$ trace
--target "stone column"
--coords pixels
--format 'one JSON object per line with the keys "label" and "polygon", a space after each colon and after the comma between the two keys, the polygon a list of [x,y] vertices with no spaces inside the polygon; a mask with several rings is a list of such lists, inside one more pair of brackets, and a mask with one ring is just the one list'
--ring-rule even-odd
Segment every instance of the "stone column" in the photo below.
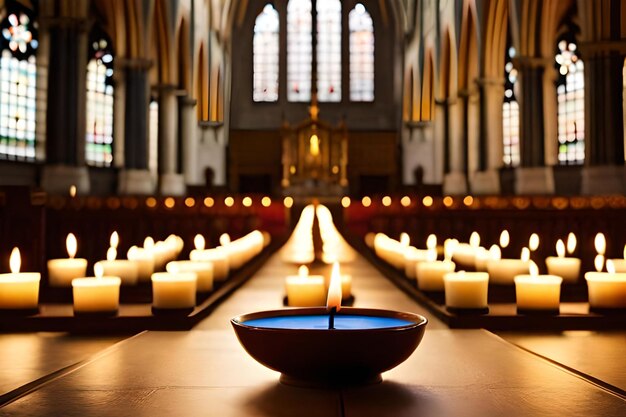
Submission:
{"label": "stone column", "polygon": [[196,100],[188,96],[179,97],[180,119],[180,131],[182,142],[182,171],[184,175],[184,180],[187,185],[202,185],[204,180],[200,174],[200,170],[198,164],[198,139],[197,135],[198,123],[196,111]]}
{"label": "stone column", "polygon": [[448,163],[446,172],[443,183],[443,190],[444,194],[457,195],[467,194],[466,159],[466,148],[464,130],[464,120],[467,103],[467,97],[460,97],[448,99],[447,119],[448,143],[447,153]]}
{"label": "stone column", "polygon": [[624,137],[622,103],[622,96],[616,92],[621,91],[622,82],[623,58],[618,52],[604,49],[602,44],[586,44],[583,49],[585,69],[585,143],[586,163],[582,173],[582,194],[620,194],[626,192],[626,171],[624,167]]}
{"label": "stone column", "polygon": [[75,185],[79,193],[88,193],[90,188],[89,173],[85,163],[86,107],[86,70],[87,62],[89,21],[84,17],[44,17],[41,24],[49,30],[49,45],[48,88],[46,114],[46,163],[42,173],[41,186],[46,190],[53,193],[67,193],[71,186]]}
{"label": "stone column", "polygon": [[545,138],[544,119],[544,71],[546,66],[552,64],[543,59],[531,57],[520,57],[513,60],[514,65],[518,70],[519,76],[518,80],[520,93],[518,99],[520,110],[520,136],[521,166],[516,169],[516,180],[515,189],[517,194],[553,194],[555,189],[552,168],[545,166],[545,141],[556,140],[556,138]]}
{"label": "stone column", "polygon": [[155,186],[148,167],[148,126],[149,96],[148,71],[151,65],[151,61],[144,59],[126,59],[121,61],[119,66],[123,68],[126,84],[124,130],[124,168],[120,173],[118,181],[118,193],[123,194],[150,194],[154,193]]}
{"label": "stone column", "polygon": [[159,129],[158,133],[159,151],[158,157],[159,165],[159,190],[161,194],[168,195],[184,195],[186,191],[184,177],[178,171],[178,157],[179,153],[178,144],[178,100],[176,87],[172,85],[162,85],[159,89]]}

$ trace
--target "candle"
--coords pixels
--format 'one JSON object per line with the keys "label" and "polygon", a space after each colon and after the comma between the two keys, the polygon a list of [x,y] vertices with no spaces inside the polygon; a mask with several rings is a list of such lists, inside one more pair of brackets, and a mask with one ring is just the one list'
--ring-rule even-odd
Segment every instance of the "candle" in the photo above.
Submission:
{"label": "candle", "polygon": [[452,260],[456,263],[463,267],[474,268],[476,263],[476,255],[480,247],[480,235],[475,231],[471,234],[469,243],[459,243],[456,247],[453,256]]}
{"label": "candle", "polygon": [[[557,257],[546,257],[546,266],[549,274],[559,276],[563,278],[563,282],[568,283],[577,283],[580,273],[581,260],[573,257],[565,257],[565,244],[560,238],[556,244]],[[568,241],[568,250],[571,246]],[[575,249],[571,249],[570,254]],[[573,247],[575,248],[575,243]]]}
{"label": "candle", "polygon": [[145,283],[150,282],[151,275],[154,271],[155,267],[155,259],[154,255],[152,251],[146,248],[141,248],[136,246],[132,246],[127,253],[127,259],[133,261],[137,264],[138,278],[139,283]]}
{"label": "candle", "polygon": [[419,263],[427,260],[428,250],[421,250],[414,247],[409,247],[405,252],[405,275],[410,279],[416,279],[416,268]]}
{"label": "candle", "polygon": [[93,314],[116,315],[119,307],[119,299],[121,280],[119,277],[109,276],[103,276],[103,269],[102,265],[95,264],[94,267],[94,277],[77,278],[72,281],[73,295],[73,308],[75,314]]}
{"label": "candle", "polygon": [[624,247],[623,255],[623,259],[613,259],[611,260],[615,269],[615,272],[622,273],[626,273],[626,244]]}
{"label": "candle", "polygon": [[189,310],[195,308],[196,298],[196,287],[197,277],[195,273],[191,272],[179,272],[175,273],[163,272],[155,272],[151,278],[152,284],[153,304],[152,302],[153,311],[166,310]]}
{"label": "candle", "polygon": [[50,286],[61,287],[69,287],[74,278],[85,276],[87,265],[87,260],[80,258],[74,258],[77,251],[77,241],[75,236],[71,233],[68,233],[66,240],[66,247],[69,258],[63,259],[52,259],[47,261],[48,275],[48,282]]}
{"label": "candle", "polygon": [[521,259],[492,259],[487,262],[487,271],[489,275],[490,284],[506,285],[510,285],[514,283],[514,277],[518,275],[529,274],[529,259],[530,253],[528,249],[523,247]]}
{"label": "candle", "polygon": [[298,276],[287,276],[285,282],[288,305],[304,307],[324,305],[326,297],[326,290],[324,277],[317,275],[310,275],[307,267],[303,265],[299,267]]}
{"label": "candle", "polygon": [[518,275],[514,278],[516,293],[516,301],[518,313],[541,312],[559,313],[559,308],[561,284],[563,280],[561,277],[553,275],[539,275],[538,267],[532,260],[529,267],[530,275]]}
{"label": "candle", "polygon": [[20,253],[18,248],[14,248],[10,257],[10,265],[11,273],[0,274],[0,312],[12,311],[28,313],[38,311],[38,303],[40,276],[40,273],[20,273],[21,260]]}
{"label": "candle", "polygon": [[434,261],[422,262],[417,265],[416,274],[418,288],[423,291],[444,291],[444,282],[443,278],[446,273],[453,272],[455,269],[455,263],[448,260],[444,260],[442,261]]}
{"label": "candle", "polygon": [[190,260],[195,261],[210,262],[213,266],[213,277],[214,281],[222,282],[227,279],[230,269],[228,255],[224,252],[223,248],[205,249],[205,238],[201,235],[196,235],[194,242],[196,249],[192,250],[190,254]]}
{"label": "candle", "polygon": [[114,247],[110,247],[107,252],[107,260],[99,261],[95,264],[102,267],[104,276],[116,276],[121,278],[122,285],[127,286],[136,285],[138,278],[138,266],[136,262],[129,260],[116,260],[117,251]]}
{"label": "candle", "polygon": [[334,261],[332,270],[331,275],[324,278],[325,282],[325,288],[329,290],[332,280],[333,274],[339,275],[339,281],[341,285],[342,293],[342,298],[346,299],[351,296],[352,279],[352,275],[344,275],[340,273],[339,263]]}
{"label": "candle", "polygon": [[602,272],[602,264],[598,262],[596,265],[597,272],[586,272],[585,279],[587,283],[589,304],[591,310],[606,310],[622,309],[626,308],[626,273],[617,273],[613,262],[610,260],[606,261],[607,272]]}
{"label": "candle", "polygon": [[471,309],[482,310],[488,308],[488,291],[489,275],[485,272],[466,272],[462,271],[457,273],[453,272],[444,274],[445,300],[446,307],[450,309]]}
{"label": "candle", "polygon": [[213,290],[213,264],[209,262],[195,261],[188,260],[190,261],[172,261],[167,264],[166,267],[167,272],[171,273],[182,272],[192,272],[196,274],[197,278],[197,292],[209,292]]}

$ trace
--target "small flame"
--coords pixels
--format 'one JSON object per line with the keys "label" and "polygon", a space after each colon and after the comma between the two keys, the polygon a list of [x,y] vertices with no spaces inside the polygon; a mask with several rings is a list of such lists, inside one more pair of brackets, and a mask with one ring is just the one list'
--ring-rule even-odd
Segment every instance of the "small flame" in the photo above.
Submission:
{"label": "small flame", "polygon": [[560,239],[559,238],[556,244],[556,249],[557,255],[560,259],[561,258],[565,257],[565,246],[564,242]]}
{"label": "small flame", "polygon": [[604,264],[604,256],[600,254],[597,254],[594,260],[594,265],[597,272],[601,272],[603,268]]}
{"label": "small flame", "polygon": [[137,258],[139,254],[139,250],[138,247],[133,245],[134,246],[131,246],[127,252],[127,258],[130,260],[136,259]]}
{"label": "small flame", "polygon": [[567,242],[567,251],[569,255],[573,254],[576,248],[577,244],[577,240],[575,234],[570,232],[568,235]]}
{"label": "small flame", "polygon": [[219,239],[220,245],[225,246],[229,245],[231,242],[230,236],[226,233],[225,233],[221,235]]}
{"label": "small flame", "polygon": [[335,307],[338,312],[341,307],[342,294],[341,279],[340,271],[338,261],[333,264],[329,287],[327,301],[327,308],[330,309]]}
{"label": "small flame", "polygon": [[155,242],[154,244],[154,239],[151,237],[149,236],[145,238],[144,241],[143,247],[146,249],[150,250],[154,248]]}
{"label": "small flame", "polygon": [[166,267],[167,272],[168,272],[175,275],[179,273],[180,272],[180,268],[178,264],[174,262],[171,262],[167,264]]}
{"label": "small flame", "polygon": [[502,259],[501,258],[501,251],[500,247],[494,244],[494,245],[491,246],[489,250],[489,255],[491,259],[496,260]]}
{"label": "small flame", "polygon": [[77,189],[75,185],[71,185],[69,189],[69,194],[71,198],[75,197],[77,193]]}
{"label": "small flame", "polygon": [[196,250],[204,250],[206,242],[205,243],[205,239],[201,234],[197,234],[194,238],[194,243]]}
{"label": "small flame", "polygon": [[623,252],[623,258],[626,259],[626,244],[625,244]]}
{"label": "small flame", "polygon": [[538,237],[537,233],[532,233],[529,239],[529,246],[530,251],[535,251],[538,249],[540,242],[539,235]]}
{"label": "small flame", "polygon": [[[448,261],[450,261],[451,260],[454,253],[459,242],[455,239],[447,239],[444,243],[444,259]],[[436,260],[436,253],[433,247],[432,251],[435,252],[435,259],[432,261]]]}
{"label": "small flame", "polygon": [[534,261],[531,261],[529,265],[529,272],[531,276],[535,277],[539,276],[539,269],[537,265]]}
{"label": "small flame", "polygon": [[18,273],[20,272],[21,260],[20,252],[18,248],[14,247],[11,253],[10,258],[10,269],[12,273]]}
{"label": "small flame", "polygon": [[104,274],[104,268],[102,264],[98,262],[94,265],[94,274],[96,278],[102,278]]}
{"label": "small flame", "polygon": [[504,248],[508,247],[508,246],[510,242],[510,236],[508,230],[506,230],[506,229],[502,231],[499,239],[500,247]]}
{"label": "small flame", "polygon": [[606,261],[606,266],[607,272],[611,274],[615,274],[616,272],[615,264],[614,264],[613,260],[610,259]]}
{"label": "small flame", "polygon": [[117,249],[117,248],[119,244],[119,236],[116,230],[111,234],[110,241],[110,247]]}
{"label": "small flame", "polygon": [[527,247],[523,247],[521,252],[521,256],[520,257],[522,261],[529,261],[530,259],[530,251]]}
{"label": "small flame", "polygon": [[594,245],[596,250],[599,255],[604,255],[606,250],[606,241],[605,237],[603,233],[598,233],[595,237],[594,241]]}
{"label": "small flame", "polygon": [[400,242],[402,246],[407,247],[410,245],[410,237],[406,232],[405,234],[404,232],[400,234]]}
{"label": "small flame", "polygon": [[426,244],[427,249],[435,249],[437,244],[437,238],[435,234],[430,234],[427,239]]}
{"label": "small flame", "polygon": [[309,270],[307,266],[305,265],[301,265],[298,270],[298,274],[300,278],[307,278],[309,274]]}
{"label": "small flame", "polygon": [[426,257],[426,261],[429,262],[433,262],[437,260],[437,253],[435,249],[428,249],[427,252]]}
{"label": "small flame", "polygon": [[70,232],[67,236],[66,241],[66,247],[69,258],[74,258],[77,252],[77,240],[74,234]]}
{"label": "small flame", "polygon": [[107,254],[106,257],[108,261],[112,261],[116,259],[117,253],[117,252],[116,248],[112,247],[111,247],[107,250]]}
{"label": "small flame", "polygon": [[469,241],[469,243],[472,248],[476,248],[480,246],[480,235],[477,233],[479,232],[473,231],[471,235]]}

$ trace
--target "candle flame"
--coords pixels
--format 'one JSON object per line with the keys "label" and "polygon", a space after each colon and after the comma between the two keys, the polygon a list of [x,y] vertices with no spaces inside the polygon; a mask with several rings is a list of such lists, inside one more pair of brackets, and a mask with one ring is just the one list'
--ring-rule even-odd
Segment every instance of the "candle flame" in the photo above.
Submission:
{"label": "candle flame", "polygon": [[595,237],[594,241],[594,245],[597,253],[600,255],[604,255],[606,250],[606,239],[603,233],[598,233]]}
{"label": "candle flame", "polygon": [[435,234],[430,234],[427,239],[426,244],[427,249],[435,249],[437,244],[437,238]]}
{"label": "candle flame", "polygon": [[77,193],[77,189],[75,185],[71,185],[69,189],[69,194],[71,198],[75,197]]}
{"label": "candle flame", "polygon": [[557,255],[560,259],[561,258],[565,257],[565,245],[563,241],[564,240],[558,239],[558,240],[556,244],[556,249]]}
{"label": "candle flame", "polygon": [[225,233],[221,235],[219,239],[220,245],[225,246],[229,245],[231,243],[231,239],[229,235],[226,233]]}
{"label": "candle flame", "polygon": [[435,249],[428,249],[426,255],[426,261],[429,262],[433,262],[437,260],[437,253]]}
{"label": "candle flame", "polygon": [[529,268],[529,272],[531,276],[536,277],[539,275],[539,270],[537,265],[534,261],[530,261]]}
{"label": "candle flame", "polygon": [[532,233],[529,239],[529,250],[534,252],[535,251],[538,249],[540,242],[539,236],[535,233]]}
{"label": "candle flame", "polygon": [[613,260],[610,259],[606,261],[606,266],[607,272],[611,274],[615,274],[616,273],[616,269]]}
{"label": "candle flame", "polygon": [[530,251],[527,247],[523,247],[521,252],[521,256],[520,257],[522,261],[529,261],[530,259]]}
{"label": "candle flame", "polygon": [[334,262],[332,269],[327,300],[327,308],[330,309],[334,307],[338,312],[341,307],[342,293],[341,278],[339,266],[339,262]]}
{"label": "candle flame", "polygon": [[490,258],[494,260],[498,260],[501,259],[501,251],[500,247],[494,244],[490,247],[489,252]]}
{"label": "candle flame", "polygon": [[476,248],[480,246],[480,235],[477,233],[479,232],[473,231],[471,235],[469,241],[469,243],[472,248]]}
{"label": "candle flame", "polygon": [[150,236],[149,236],[144,239],[143,247],[149,250],[153,249],[154,245],[154,239]]}
{"label": "candle flame", "polygon": [[404,232],[400,234],[400,242],[402,246],[407,247],[410,245],[410,237],[406,232],[405,234]]}
{"label": "candle flame", "polygon": [[601,272],[603,268],[604,262],[604,256],[600,254],[598,254],[594,259],[594,265],[597,272]]}
{"label": "candle flame", "polygon": [[205,243],[205,239],[201,234],[197,234],[194,238],[194,243],[196,250],[204,250],[206,242]]}
{"label": "candle flame", "polygon": [[20,272],[21,260],[20,252],[18,248],[14,247],[11,253],[10,258],[10,269],[12,273],[18,273]]}
{"label": "candle flame", "polygon": [[119,236],[116,230],[111,234],[110,241],[110,247],[117,249],[117,248],[119,244]]}
{"label": "candle flame", "polygon": [[309,270],[307,266],[305,265],[301,265],[298,270],[298,274],[300,278],[307,278],[309,274]]}
{"label": "candle flame", "polygon": [[508,247],[508,246],[510,242],[510,236],[508,230],[506,230],[506,229],[502,231],[499,239],[500,247],[504,248]]}
{"label": "candle flame", "polygon": [[117,253],[117,252],[116,248],[112,247],[111,247],[107,250],[107,254],[106,257],[108,261],[112,261],[116,259]]}
{"label": "candle flame", "polygon": [[[446,239],[444,242],[444,258],[447,262],[451,260],[454,253],[459,242],[455,239]],[[432,261],[436,260],[436,253],[432,247],[433,252],[435,252],[435,259]]]}
{"label": "candle flame", "polygon": [[104,274],[104,268],[102,264],[98,262],[94,265],[94,274],[96,278],[102,278]]}
{"label": "candle flame", "polygon": [[134,246],[131,246],[127,252],[127,258],[130,260],[136,259],[139,253],[139,250],[137,246],[133,245]]}
{"label": "candle flame", "polygon": [[172,274],[178,274],[180,271],[179,265],[177,263],[173,262],[169,262],[166,266],[167,273],[168,272]]}
{"label": "candle flame", "polygon": [[74,234],[70,232],[67,236],[66,241],[66,247],[69,258],[74,258],[77,252],[77,240]]}
{"label": "candle flame", "polygon": [[576,248],[577,244],[577,240],[575,234],[570,232],[568,235],[567,242],[567,251],[570,255],[573,254]]}

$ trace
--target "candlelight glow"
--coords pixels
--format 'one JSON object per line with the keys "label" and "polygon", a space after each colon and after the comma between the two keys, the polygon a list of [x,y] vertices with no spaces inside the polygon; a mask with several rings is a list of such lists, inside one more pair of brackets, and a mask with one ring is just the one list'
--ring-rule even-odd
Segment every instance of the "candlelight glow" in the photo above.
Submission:
{"label": "candlelight glow", "polygon": [[340,271],[338,261],[333,264],[329,287],[327,301],[327,308],[330,309],[334,307],[338,312],[341,307],[342,292]]}
{"label": "candlelight glow", "polygon": [[271,198],[266,196],[262,198],[261,203],[263,206],[264,207],[269,207],[271,204]]}
{"label": "candlelight glow", "polygon": [[102,278],[102,277],[104,273],[104,268],[100,263],[96,263],[94,266],[94,274],[96,278]]}
{"label": "candlelight glow", "polygon": [[411,198],[408,196],[403,196],[401,200],[401,205],[404,207],[409,207],[411,204]]}
{"label": "candlelight glow", "polygon": [[494,245],[491,246],[489,250],[489,254],[491,259],[497,260],[501,259],[501,250],[499,246],[494,244]]}
{"label": "candlelight glow", "polygon": [[350,207],[351,203],[351,201],[350,197],[346,196],[344,196],[341,201],[342,207],[345,208],[346,208]]}
{"label": "candlelight glow", "polygon": [[66,247],[69,258],[74,258],[77,252],[77,240],[74,234],[70,233],[67,235],[66,242]]}
{"label": "candlelight glow", "polygon": [[598,254],[594,259],[594,265],[597,272],[601,272],[603,268],[604,264],[604,256],[600,254]]}
{"label": "candlelight glow", "polygon": [[252,199],[249,197],[244,197],[242,201],[242,203],[244,207],[251,207],[252,205]]}
{"label": "candlelight glow", "polygon": [[116,230],[111,234],[110,241],[110,247],[113,248],[117,249],[117,248],[119,244],[119,236]]}
{"label": "candlelight glow", "polygon": [[521,253],[520,259],[523,261],[527,261],[530,260],[530,251],[527,247],[523,247]]}
{"label": "candlelight glow", "polygon": [[234,198],[230,196],[229,196],[225,198],[224,201],[225,206],[230,207],[232,207],[234,204]]}
{"label": "candlelight glow", "polygon": [[371,198],[367,196],[364,196],[362,199],[362,205],[365,207],[370,207],[371,203]]}
{"label": "candlelight glow", "polygon": [[405,234],[404,232],[400,234],[400,242],[402,246],[407,247],[410,245],[410,237],[406,232]]}
{"label": "candlelight glow", "polygon": [[479,232],[473,231],[471,235],[469,241],[470,246],[473,248],[478,248],[480,245],[480,235],[477,233]]}
{"label": "candlelight glow", "polygon": [[304,278],[308,277],[309,273],[309,270],[307,266],[305,265],[301,265],[298,270],[298,274],[300,278]]}
{"label": "candlelight glow", "polygon": [[127,252],[127,257],[129,260],[133,260],[137,258],[139,255],[139,250],[137,246],[133,245],[134,246],[131,246]]}
{"label": "candlelight glow", "polygon": [[615,274],[616,273],[616,269],[613,260],[607,260],[606,263],[606,268],[607,272],[611,274]]}
{"label": "candlelight glow", "polygon": [[108,261],[112,261],[116,259],[117,253],[117,252],[116,248],[112,247],[111,247],[107,250],[107,254],[106,257]]}
{"label": "candlelight glow", "polygon": [[390,196],[385,196],[382,198],[382,202],[383,206],[388,207],[390,206],[392,201]]}
{"label": "candlelight glow", "polygon": [[291,208],[293,205],[293,198],[289,196],[288,196],[284,198],[283,203],[286,208]]}
{"label": "candlelight glow", "polygon": [[535,251],[538,249],[540,242],[539,236],[535,233],[532,233],[529,239],[529,247],[530,251]]}
{"label": "candlelight glow", "polygon": [[311,155],[315,157],[319,155],[320,151],[319,144],[319,140],[318,135],[314,134],[310,137],[310,141],[309,151]]}
{"label": "candlelight glow", "polygon": [[[444,257],[446,261],[450,261],[451,260],[454,253],[458,244],[458,240],[454,239],[446,239],[444,242]],[[436,239],[435,237],[435,242],[432,248],[428,248],[435,253],[435,261],[436,259],[436,251],[434,250],[436,245]],[[434,236],[436,235],[432,235],[430,236]]]}
{"label": "candlelight glow", "polygon": [[220,245],[225,246],[229,245],[231,243],[231,239],[229,235],[226,233],[225,233],[221,235],[219,239]]}
{"label": "candlelight glow", "polygon": [[625,244],[623,252],[623,258],[626,259],[626,244]]}
{"label": "candlelight glow", "polygon": [[144,245],[143,243],[144,248],[149,250],[154,248],[154,239],[151,237],[149,236],[144,239]]}
{"label": "candlelight glow", "polygon": [[506,229],[502,231],[499,239],[500,247],[502,248],[507,248],[510,242],[510,236],[508,230],[507,231]]}
{"label": "candlelight glow", "polygon": [[205,239],[201,234],[197,234],[194,238],[194,243],[196,250],[204,250],[205,246]]}
{"label": "candlelight glow", "polygon": [[599,255],[604,255],[606,250],[606,241],[605,237],[603,233],[599,233],[595,236],[594,243],[594,244],[596,251]]}
{"label": "candlelight glow", "polygon": [[21,260],[20,252],[18,248],[14,247],[11,253],[10,258],[10,269],[12,273],[18,273],[20,272]]}
{"label": "candlelight glow", "polygon": [[71,185],[69,189],[69,194],[71,198],[75,197],[77,193],[77,189],[75,185]]}
{"label": "candlelight glow", "polygon": [[557,255],[560,259],[561,258],[565,257],[565,246],[562,240],[560,239],[559,239],[556,244],[556,249]]}
{"label": "candlelight glow", "polygon": [[568,235],[567,242],[567,253],[571,255],[575,251],[577,244],[577,240],[575,234],[570,232]]}
{"label": "candlelight glow", "polygon": [[437,253],[435,249],[428,249],[427,252],[426,257],[426,261],[429,262],[433,262],[437,260]]}
{"label": "candlelight glow", "polygon": [[537,264],[533,261],[531,261],[529,265],[529,272],[531,276],[536,277],[539,275],[539,270]]}

